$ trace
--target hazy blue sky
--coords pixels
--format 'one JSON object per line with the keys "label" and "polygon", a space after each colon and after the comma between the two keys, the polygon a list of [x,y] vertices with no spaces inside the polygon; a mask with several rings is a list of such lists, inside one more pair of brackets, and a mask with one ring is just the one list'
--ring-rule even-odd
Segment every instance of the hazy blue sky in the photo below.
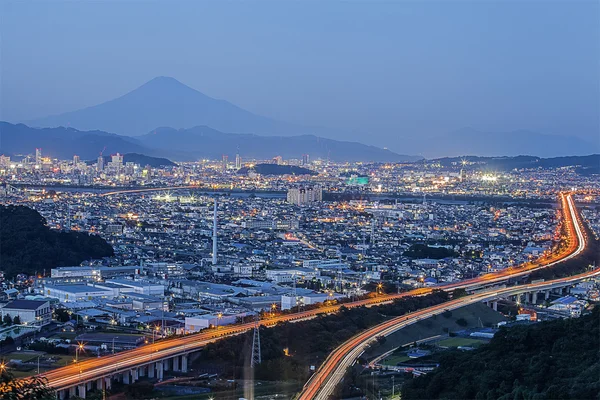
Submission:
{"label": "hazy blue sky", "polygon": [[76,109],[112,99],[159,75],[171,76],[211,96],[226,99],[253,112],[296,123],[325,126],[370,133],[369,142],[384,146],[390,136],[421,135],[440,135],[466,126],[495,131],[527,129],[553,134],[575,135],[597,141],[600,116],[600,9],[597,1],[428,1],[274,2],[74,1],[13,2],[5,0],[0,3],[1,60],[0,120],[18,121]]}

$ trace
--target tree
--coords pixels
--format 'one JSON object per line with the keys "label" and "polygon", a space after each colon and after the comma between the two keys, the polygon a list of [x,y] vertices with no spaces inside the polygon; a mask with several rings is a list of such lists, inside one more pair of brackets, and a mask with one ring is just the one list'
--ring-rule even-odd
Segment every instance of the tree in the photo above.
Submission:
{"label": "tree", "polygon": [[469,324],[468,323],[464,318],[460,318],[456,320],[456,323],[460,326],[465,327]]}
{"label": "tree", "polygon": [[154,390],[154,386],[151,382],[143,381],[139,381],[128,385],[125,388],[125,394],[132,397],[136,399],[142,399],[147,398],[152,396]]}
{"label": "tree", "polygon": [[5,314],[3,318],[3,323],[6,325],[11,325],[12,323],[12,319],[9,314]]}
{"label": "tree", "polygon": [[47,226],[46,221],[36,210],[23,206],[6,206],[0,205],[0,257],[0,267],[9,278],[21,273],[31,275],[45,268],[67,265],[78,265],[83,261],[92,258],[100,258],[114,255],[114,250],[104,239],[99,236],[81,232],[61,232],[51,229]]}
{"label": "tree", "polygon": [[72,318],[71,317],[66,309],[61,308],[57,308],[54,312],[57,321],[63,323],[64,323],[70,320]]}
{"label": "tree", "polygon": [[36,377],[36,376],[24,379],[15,379],[13,375],[7,372],[5,368],[0,376],[0,400],[29,400],[33,399],[38,400],[54,400],[56,396],[53,390],[47,386],[47,382],[45,378]]}
{"label": "tree", "polygon": [[20,317],[19,315],[15,315],[15,317],[13,319],[13,324],[18,325],[22,324],[21,323]]}

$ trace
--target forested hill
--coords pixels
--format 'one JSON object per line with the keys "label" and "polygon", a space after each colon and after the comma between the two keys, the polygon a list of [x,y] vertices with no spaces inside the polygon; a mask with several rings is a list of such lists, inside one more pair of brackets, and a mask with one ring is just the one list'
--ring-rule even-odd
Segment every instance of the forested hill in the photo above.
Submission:
{"label": "forested hill", "polygon": [[440,367],[431,373],[408,381],[404,386],[402,392],[403,399],[556,399],[596,399],[600,390],[600,311],[597,307],[591,314],[577,319],[569,319],[501,329],[488,344],[472,352],[451,351],[444,355],[440,362]]}
{"label": "forested hill", "polygon": [[297,166],[288,165],[268,164],[258,164],[252,167],[243,167],[236,173],[244,175],[247,174],[251,171],[263,175],[318,175],[318,173],[312,170],[305,168]]}
{"label": "forested hill", "polygon": [[30,208],[22,206],[0,206],[0,269],[10,278],[19,273],[34,274],[59,266],[66,266],[79,265],[82,261],[110,256],[114,254],[112,247],[101,237],[79,232],[61,232],[52,230],[46,226],[46,221],[38,212]]}

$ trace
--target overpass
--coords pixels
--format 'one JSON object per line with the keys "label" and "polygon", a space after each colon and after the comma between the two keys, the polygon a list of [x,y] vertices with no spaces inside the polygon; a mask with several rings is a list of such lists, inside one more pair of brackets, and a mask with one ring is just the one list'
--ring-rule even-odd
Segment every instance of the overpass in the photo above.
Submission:
{"label": "overpass", "polygon": [[327,400],[345,375],[347,368],[351,367],[369,345],[373,343],[380,336],[387,336],[403,328],[419,321],[441,313],[447,310],[453,310],[473,303],[492,300],[501,297],[505,297],[528,293],[548,290],[566,285],[572,285],[582,281],[600,276],[600,268],[575,276],[549,281],[496,289],[490,289],[453,300],[389,320],[355,336],[344,343],[331,353],[316,373],[312,376],[304,387],[298,399],[303,400]]}
{"label": "overpass", "polygon": [[[186,372],[188,367],[189,354],[198,351],[208,343],[218,340],[223,337],[241,334],[255,327],[253,322],[220,327],[191,335],[165,340],[120,353],[87,360],[41,374],[57,392],[57,396],[62,399],[76,395],[85,399],[87,390],[96,389],[102,390],[110,388],[113,379],[129,383],[143,376],[161,380],[167,370]],[[518,267],[512,267],[502,271],[483,275],[476,278],[444,285],[434,288],[422,288],[399,294],[383,295],[374,298],[342,304],[325,306],[317,309],[282,315],[259,321],[260,325],[269,327],[281,322],[289,322],[310,319],[320,314],[337,312],[341,306],[348,308],[384,304],[400,298],[429,294],[435,289],[450,291],[460,288],[474,290],[506,281],[510,278],[524,276],[535,270],[548,267],[577,256],[585,249],[586,239],[571,194],[560,193],[560,197],[567,236],[564,248],[554,253],[545,255],[534,262],[530,262]]]}

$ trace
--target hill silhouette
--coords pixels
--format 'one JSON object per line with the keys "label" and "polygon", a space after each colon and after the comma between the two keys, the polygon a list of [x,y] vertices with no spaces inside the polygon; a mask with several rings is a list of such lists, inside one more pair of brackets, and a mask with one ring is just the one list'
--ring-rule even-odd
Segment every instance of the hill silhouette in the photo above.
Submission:
{"label": "hill silhouette", "polygon": [[115,255],[112,248],[102,237],[80,232],[64,232],[52,230],[46,225],[46,221],[36,210],[23,206],[6,206],[0,205],[0,268],[9,278],[21,273],[30,275],[59,266],[70,266],[77,265],[86,260],[100,258]]}
{"label": "hill silhouette", "polygon": [[441,357],[439,368],[428,374],[408,381],[402,388],[402,399],[595,399],[600,391],[600,364],[597,351],[600,347],[600,310],[596,307],[591,314],[583,317],[501,329],[488,344],[470,352],[451,351]]}
{"label": "hill silhouette", "polygon": [[244,167],[237,171],[238,174],[247,174],[251,171],[255,172],[262,175],[318,175],[318,173],[312,170],[305,168],[297,166],[289,165],[265,164],[258,164],[252,167]]}

